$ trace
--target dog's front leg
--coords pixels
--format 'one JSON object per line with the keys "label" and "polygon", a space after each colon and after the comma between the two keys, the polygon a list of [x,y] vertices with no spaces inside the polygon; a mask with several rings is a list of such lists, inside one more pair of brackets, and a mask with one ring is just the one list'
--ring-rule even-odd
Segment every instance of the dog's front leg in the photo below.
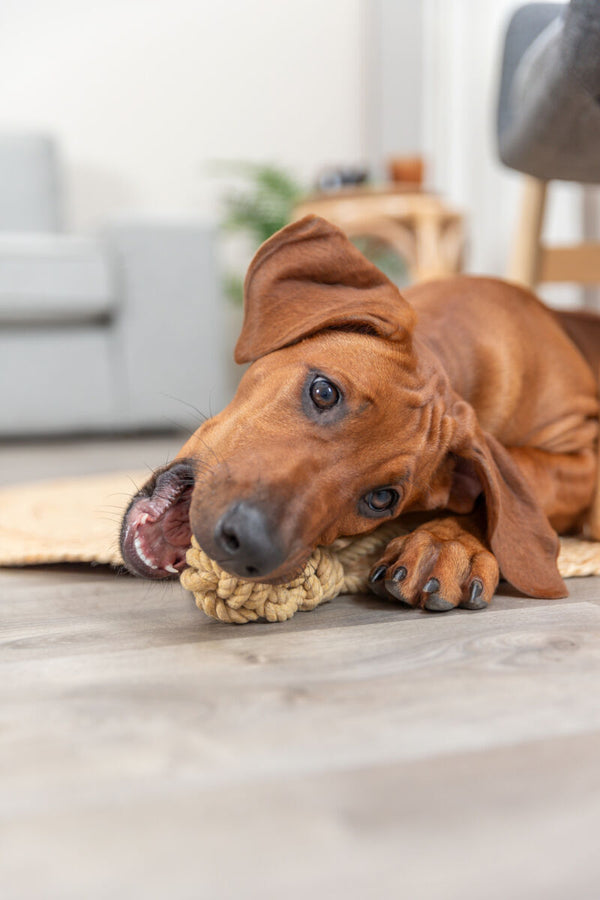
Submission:
{"label": "dog's front leg", "polygon": [[439,612],[450,610],[458,606],[470,609],[481,609],[490,602],[499,581],[499,567],[496,559],[487,546],[475,516],[449,516],[430,520],[408,534],[391,541],[380,559],[371,569],[370,580],[375,593],[384,593],[411,606]]}

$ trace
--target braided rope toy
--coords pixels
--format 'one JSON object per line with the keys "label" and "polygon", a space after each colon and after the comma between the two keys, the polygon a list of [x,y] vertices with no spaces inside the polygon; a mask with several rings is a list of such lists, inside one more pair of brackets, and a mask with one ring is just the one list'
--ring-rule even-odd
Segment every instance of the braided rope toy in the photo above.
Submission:
{"label": "braided rope toy", "polygon": [[188,568],[181,573],[180,580],[183,587],[193,593],[198,607],[208,615],[227,623],[243,624],[261,619],[271,622],[282,622],[292,617],[298,610],[307,611],[344,593],[360,593],[368,591],[368,576],[371,566],[377,559],[383,547],[394,537],[407,532],[405,528],[397,522],[381,526],[374,532],[354,538],[340,538],[328,547],[316,547],[300,575],[288,584],[276,585],[245,581],[227,573],[202,550],[194,538],[186,556]]}
{"label": "braided rope toy", "polygon": [[[290,618],[298,611],[309,611],[343,593],[348,594],[369,592],[368,573],[383,549],[392,538],[408,532],[397,521],[379,527],[371,534],[350,538],[341,538],[328,547],[317,547],[297,578],[286,584],[274,585],[245,581],[227,573],[203,552],[194,538],[186,556],[188,567],[181,573],[180,582],[185,589],[193,593],[197,606],[209,616],[226,623],[243,624],[261,619],[271,622],[282,622]],[[600,574],[600,543],[574,538],[562,538],[558,564],[559,572],[564,577]]]}

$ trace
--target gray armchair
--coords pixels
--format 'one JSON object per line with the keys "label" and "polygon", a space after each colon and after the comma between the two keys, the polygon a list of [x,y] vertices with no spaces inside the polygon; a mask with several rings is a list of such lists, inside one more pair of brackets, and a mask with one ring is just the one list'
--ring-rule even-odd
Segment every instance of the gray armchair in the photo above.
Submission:
{"label": "gray armchair", "polygon": [[507,166],[525,174],[524,196],[519,228],[515,238],[509,276],[530,286],[542,281],[561,281],[591,284],[600,282],[600,245],[587,243],[566,247],[546,247],[541,240],[548,184],[553,180],[565,180],[584,184],[600,183],[600,0],[573,0],[569,3],[529,3],[517,9],[509,22],[505,39],[498,105],[497,130],[499,157]]}
{"label": "gray armchair", "polygon": [[72,236],[62,232],[60,168],[54,143],[47,137],[32,135],[0,135],[0,384],[2,388],[0,436],[170,428],[191,416],[183,403],[189,403],[206,413],[218,410],[226,400],[227,368],[223,317],[215,267],[214,236],[210,228],[194,220],[127,219],[107,225],[98,237]]}
{"label": "gray armchair", "polygon": [[557,179],[595,184],[600,181],[600,3],[596,0],[572,0],[571,4],[551,3],[530,3],[521,7],[513,14],[506,33],[498,112],[498,137],[500,157],[506,165],[544,180]]}

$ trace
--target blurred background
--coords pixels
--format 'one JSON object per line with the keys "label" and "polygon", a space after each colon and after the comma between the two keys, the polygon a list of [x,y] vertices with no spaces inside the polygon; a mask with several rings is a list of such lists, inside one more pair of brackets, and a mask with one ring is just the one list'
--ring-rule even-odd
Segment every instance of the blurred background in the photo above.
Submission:
{"label": "blurred background", "polygon": [[[436,197],[439,229],[453,223],[443,267],[504,276],[518,218],[523,176],[499,163],[496,121],[504,38],[514,0],[287,0],[167,0],[7,0],[0,11],[0,206],[0,378],[5,398],[0,433],[5,438],[94,433],[125,433],[193,426],[199,414],[217,411],[232,395],[238,375],[230,359],[241,319],[239,297],[244,268],[261,240],[300,211],[318,211],[344,224],[342,208],[317,206],[323,198],[369,193],[369,203],[394,196],[397,244],[372,225],[375,209],[349,211],[367,224],[349,228],[359,245],[401,283],[436,273],[415,263],[415,221],[430,208],[397,195]],[[544,227],[549,241],[570,242],[597,235],[598,189],[559,181],[552,190]],[[550,303],[595,303],[592,289],[566,285],[541,289]]]}
{"label": "blurred background", "polygon": [[[116,548],[121,512],[152,469],[173,458],[192,429],[231,398],[241,371],[231,360],[242,317],[240,295],[244,270],[261,241],[297,216],[316,211],[335,222],[399,284],[461,271],[505,276],[538,287],[549,304],[596,307],[599,266],[600,100],[600,0],[526,4],[496,0],[3,0],[0,17],[0,486],[0,528],[0,558],[18,544],[19,563],[107,559],[106,546]],[[395,897],[476,900],[579,900],[598,896],[597,838],[599,822],[598,579],[574,579],[570,601],[531,601],[504,588],[484,620],[470,613],[429,616],[372,597],[342,598],[284,624],[248,624],[241,633],[201,615],[179,584],[115,576],[114,568],[71,565],[13,566],[0,566],[2,674],[0,700],[0,817],[3,896],[10,898],[146,898]],[[576,246],[553,256],[539,244]],[[21,483],[61,477],[49,487]]]}

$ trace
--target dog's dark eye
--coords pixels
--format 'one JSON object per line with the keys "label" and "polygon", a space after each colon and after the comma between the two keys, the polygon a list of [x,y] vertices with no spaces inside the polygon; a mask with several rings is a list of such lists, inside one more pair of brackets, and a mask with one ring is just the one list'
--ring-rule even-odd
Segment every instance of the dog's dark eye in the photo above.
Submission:
{"label": "dog's dark eye", "polygon": [[312,383],[310,387],[310,396],[312,401],[316,407],[322,410],[327,410],[336,405],[340,398],[340,394],[337,388],[326,378],[319,376]]}
{"label": "dog's dark eye", "polygon": [[382,489],[373,491],[366,495],[365,501],[370,510],[379,513],[392,508],[396,503],[398,499],[398,493],[392,489]]}

